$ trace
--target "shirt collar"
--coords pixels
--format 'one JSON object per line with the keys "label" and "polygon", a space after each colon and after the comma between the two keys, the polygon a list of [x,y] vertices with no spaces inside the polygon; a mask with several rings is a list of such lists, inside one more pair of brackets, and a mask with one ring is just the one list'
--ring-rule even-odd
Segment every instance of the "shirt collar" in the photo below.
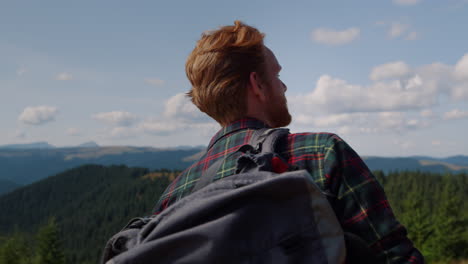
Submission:
{"label": "shirt collar", "polygon": [[252,118],[243,118],[245,119],[240,119],[233,122],[223,127],[215,134],[211,140],[209,145],[208,148],[209,149],[220,139],[228,135],[240,130],[248,129],[252,129],[269,128],[269,126],[263,122],[259,120]]}

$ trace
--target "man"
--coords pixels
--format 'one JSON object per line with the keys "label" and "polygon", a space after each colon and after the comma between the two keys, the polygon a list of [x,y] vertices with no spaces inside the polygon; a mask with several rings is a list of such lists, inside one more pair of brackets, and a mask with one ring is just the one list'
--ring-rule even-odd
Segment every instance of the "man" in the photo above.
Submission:
{"label": "man", "polygon": [[[214,179],[218,179],[229,176],[235,173],[237,155],[230,155],[238,150],[240,146],[247,144],[254,131],[261,128],[270,127],[275,128],[289,125],[291,118],[288,109],[285,94],[287,87],[280,79],[279,75],[281,68],[272,51],[263,44],[264,35],[254,28],[235,20],[235,25],[222,27],[218,30],[204,33],[186,62],[186,73],[193,87],[188,95],[197,107],[217,121],[223,127],[210,142],[207,152],[202,158],[187,169],[170,184],[158,202],[155,213],[158,214],[170,205],[192,192],[197,181],[213,163],[220,159],[224,160]],[[343,230],[356,236],[376,255],[379,263],[423,263],[423,257],[406,236],[406,230],[395,218],[382,188],[358,155],[338,136],[328,133],[301,133],[289,135],[281,145],[280,155],[287,160],[290,166],[307,170],[316,184],[332,197],[330,202]]]}

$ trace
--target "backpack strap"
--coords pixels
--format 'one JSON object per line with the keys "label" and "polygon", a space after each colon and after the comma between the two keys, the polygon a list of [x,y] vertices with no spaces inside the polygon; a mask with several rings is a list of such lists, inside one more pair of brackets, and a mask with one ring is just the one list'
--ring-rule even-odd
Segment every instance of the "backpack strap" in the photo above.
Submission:
{"label": "backpack strap", "polygon": [[239,152],[251,151],[259,153],[267,153],[271,152],[275,153],[279,139],[288,134],[289,134],[289,129],[283,128],[276,129],[272,128],[263,128],[255,131],[252,136],[249,142],[249,145],[244,145],[224,159],[220,159],[210,166],[207,170],[199,179],[194,187],[193,192],[195,192],[210,184],[213,180],[217,172],[222,165],[225,159],[229,158],[233,155]]}
{"label": "backpack strap", "polygon": [[278,147],[278,142],[284,137],[289,134],[289,129],[283,128],[272,128],[268,129],[261,129],[256,131],[257,135],[253,135],[250,141],[250,145],[255,146],[257,153],[277,153]]}
{"label": "backpack strap", "polygon": [[[218,170],[221,166],[224,160],[225,159],[219,159],[207,169],[207,170],[198,180],[193,190],[193,192],[195,192],[210,184],[213,180]],[[231,153],[230,157],[232,155]],[[235,153],[238,151],[234,152]]]}

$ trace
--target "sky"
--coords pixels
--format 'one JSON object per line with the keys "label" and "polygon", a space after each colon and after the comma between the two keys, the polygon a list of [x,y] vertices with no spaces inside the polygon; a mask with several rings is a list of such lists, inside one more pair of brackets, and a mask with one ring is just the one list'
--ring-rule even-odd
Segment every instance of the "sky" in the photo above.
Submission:
{"label": "sky", "polygon": [[103,146],[118,145],[165,147],[185,145],[206,145],[220,126],[195,108],[184,95],[190,88],[185,72],[185,61],[203,32],[241,20],[265,33],[265,43],[275,54],[282,67],[281,79],[288,86],[287,97],[293,120],[290,126],[291,132],[329,132],[338,134],[361,155],[390,156],[404,156],[421,155],[439,157],[468,154],[466,135],[468,128],[468,0],[455,0],[309,1],[216,1],[212,0],[134,1],[52,1],[0,0],[0,145],[46,141],[56,146],[74,146],[91,140]]}

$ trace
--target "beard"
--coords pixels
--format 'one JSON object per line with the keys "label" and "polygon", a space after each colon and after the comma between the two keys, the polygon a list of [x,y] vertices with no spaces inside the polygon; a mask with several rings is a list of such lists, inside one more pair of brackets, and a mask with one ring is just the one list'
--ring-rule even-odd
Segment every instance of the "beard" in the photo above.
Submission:
{"label": "beard", "polygon": [[270,93],[268,97],[269,104],[266,110],[269,123],[269,125],[273,128],[283,127],[288,126],[291,122],[292,118],[289,112],[287,105],[287,100],[284,94],[279,95],[275,96]]}

